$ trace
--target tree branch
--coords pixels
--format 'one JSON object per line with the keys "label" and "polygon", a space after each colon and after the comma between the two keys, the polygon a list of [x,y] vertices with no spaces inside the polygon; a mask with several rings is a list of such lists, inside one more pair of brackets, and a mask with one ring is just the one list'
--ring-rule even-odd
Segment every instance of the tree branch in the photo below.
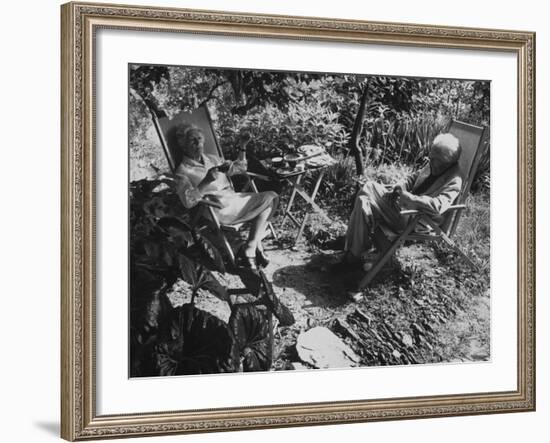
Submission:
{"label": "tree branch", "polygon": [[365,83],[357,115],[355,119],[353,128],[348,145],[349,152],[354,155],[357,175],[362,175],[364,171],[363,156],[359,144],[359,140],[362,132],[366,111],[367,109],[366,104],[369,97],[369,90],[368,83]]}
{"label": "tree branch", "polygon": [[167,116],[166,112],[160,108],[157,100],[153,95],[149,93],[146,97],[136,90],[130,86],[130,93],[134,98],[142,100],[150,111],[154,113],[158,118],[162,118]]}
{"label": "tree branch", "polygon": [[229,82],[228,80],[224,80],[219,82],[212,87],[209,93],[205,99],[200,103],[199,107],[203,106],[204,105],[210,100],[215,97],[213,95],[216,90],[221,86]]}

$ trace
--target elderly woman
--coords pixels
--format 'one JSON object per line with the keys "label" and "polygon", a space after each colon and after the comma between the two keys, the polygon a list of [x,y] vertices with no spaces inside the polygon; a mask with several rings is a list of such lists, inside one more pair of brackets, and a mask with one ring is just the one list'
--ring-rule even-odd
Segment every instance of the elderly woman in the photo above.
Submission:
{"label": "elderly woman", "polygon": [[368,182],[357,196],[346,234],[344,263],[363,263],[363,269],[369,270],[378,256],[372,256],[373,240],[373,233],[377,224],[382,222],[397,232],[406,228],[408,217],[400,215],[400,209],[415,209],[430,215],[436,222],[442,219],[441,215],[451,206],[460,192],[462,184],[458,166],[461,150],[458,139],[451,134],[439,134],[434,140],[429,153],[429,161],[420,170],[413,174],[404,182],[397,185],[390,189],[378,183]]}
{"label": "elderly woman", "polygon": [[177,185],[177,192],[184,206],[190,209],[206,196],[215,206],[215,211],[222,225],[235,225],[252,220],[252,224],[247,241],[237,254],[238,265],[255,268],[259,266],[267,266],[268,260],[263,249],[262,240],[265,235],[267,223],[277,207],[278,203],[278,195],[272,191],[256,193],[235,192],[227,176],[245,173],[247,169],[246,146],[250,139],[249,135],[242,136],[239,141],[239,155],[235,161],[224,161],[218,157],[210,155],[204,153],[204,136],[199,127],[185,124],[179,126],[176,130],[176,137],[182,152],[182,160],[176,171]]}

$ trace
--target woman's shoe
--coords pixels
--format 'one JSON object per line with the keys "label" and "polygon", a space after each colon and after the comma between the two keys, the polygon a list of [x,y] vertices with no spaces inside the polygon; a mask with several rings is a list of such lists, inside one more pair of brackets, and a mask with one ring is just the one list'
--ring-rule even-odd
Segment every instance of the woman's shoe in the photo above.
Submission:
{"label": "woman's shoe", "polygon": [[250,257],[245,254],[245,248],[241,247],[238,251],[235,258],[236,258],[236,266],[241,267],[252,269],[257,269],[257,264],[255,258],[256,257]]}
{"label": "woman's shoe", "polygon": [[262,268],[263,268],[267,267],[270,262],[270,261],[266,255],[265,252],[258,249],[256,249],[256,253],[255,257],[257,265]]}

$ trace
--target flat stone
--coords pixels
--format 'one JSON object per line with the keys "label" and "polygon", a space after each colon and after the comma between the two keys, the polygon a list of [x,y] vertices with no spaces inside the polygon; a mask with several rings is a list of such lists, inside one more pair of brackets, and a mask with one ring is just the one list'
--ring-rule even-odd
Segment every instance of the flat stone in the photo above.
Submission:
{"label": "flat stone", "polygon": [[407,333],[403,333],[402,342],[404,345],[408,347],[412,347],[413,345],[413,341],[412,337],[408,334]]}
{"label": "flat stone", "polygon": [[297,352],[301,360],[317,368],[323,369],[330,368],[338,368],[358,366],[360,359],[355,352],[333,333],[328,329],[324,327],[315,327],[298,335],[296,346]]}
{"label": "flat stone", "polygon": [[291,365],[294,370],[308,370],[311,369],[301,363],[299,362],[291,362]]}

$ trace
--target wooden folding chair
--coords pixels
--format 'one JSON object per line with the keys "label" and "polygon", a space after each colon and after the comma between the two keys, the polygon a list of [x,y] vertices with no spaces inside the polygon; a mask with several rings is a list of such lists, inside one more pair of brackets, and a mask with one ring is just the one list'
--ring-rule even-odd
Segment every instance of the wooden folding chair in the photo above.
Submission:
{"label": "wooden folding chair", "polygon": [[[477,265],[458,247],[452,239],[458,225],[462,212],[466,207],[465,202],[477,170],[482,155],[488,142],[488,132],[487,128],[475,126],[458,121],[451,121],[449,132],[459,139],[462,151],[459,161],[459,168],[463,183],[461,191],[454,203],[444,214],[443,222],[438,224],[428,215],[416,210],[404,210],[400,213],[405,216],[410,216],[410,220],[405,229],[400,233],[392,232],[390,228],[381,224],[376,230],[375,235],[388,245],[378,261],[362,279],[359,284],[360,289],[367,287],[400,246],[406,241],[420,241],[443,242],[459,254],[462,259],[473,268],[477,270]],[[422,232],[414,232],[419,224],[428,229],[422,229]]]}
{"label": "wooden folding chair", "polygon": [[[214,131],[210,115],[206,106],[202,106],[190,112],[181,112],[172,118],[168,118],[164,112],[149,106],[154,126],[156,130],[171,171],[174,174],[182,159],[182,154],[177,142],[176,129],[182,123],[192,124],[200,128],[204,135],[204,152],[224,160],[224,155]],[[205,218],[213,225],[214,229],[219,237],[232,265],[235,266],[235,254],[223,230],[237,232],[243,225],[222,225],[219,220],[214,210],[214,206],[209,200],[203,199],[200,203],[193,223]],[[245,172],[246,181],[243,191],[250,189],[253,192],[259,192],[254,179],[269,181],[269,177],[249,172]],[[274,237],[276,235],[273,227],[269,222],[268,227]]]}

